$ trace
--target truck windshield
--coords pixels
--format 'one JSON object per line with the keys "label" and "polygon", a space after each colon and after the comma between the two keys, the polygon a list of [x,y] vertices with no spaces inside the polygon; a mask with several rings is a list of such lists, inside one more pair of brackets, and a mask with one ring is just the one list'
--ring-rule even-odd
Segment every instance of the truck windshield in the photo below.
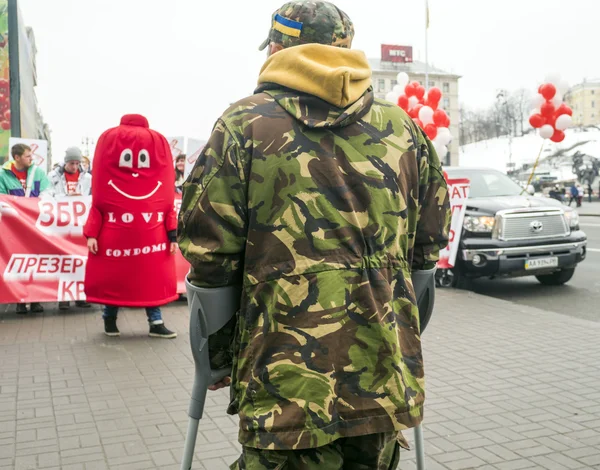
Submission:
{"label": "truck windshield", "polygon": [[470,181],[470,198],[483,198],[509,196],[517,196],[523,193],[523,189],[506,175],[494,170],[480,169],[445,168],[448,175],[451,179],[460,178],[468,178]]}

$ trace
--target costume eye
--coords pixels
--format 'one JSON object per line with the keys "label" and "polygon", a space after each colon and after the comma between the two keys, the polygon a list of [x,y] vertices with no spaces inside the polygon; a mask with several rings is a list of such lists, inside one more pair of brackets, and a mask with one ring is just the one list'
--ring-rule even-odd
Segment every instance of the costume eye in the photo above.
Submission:
{"label": "costume eye", "polygon": [[119,166],[121,167],[132,168],[133,166],[133,153],[130,149],[126,149],[124,150],[123,150],[120,157]]}
{"label": "costume eye", "polygon": [[149,168],[150,166],[150,158],[149,153],[147,150],[143,149],[139,151],[138,162],[138,168]]}

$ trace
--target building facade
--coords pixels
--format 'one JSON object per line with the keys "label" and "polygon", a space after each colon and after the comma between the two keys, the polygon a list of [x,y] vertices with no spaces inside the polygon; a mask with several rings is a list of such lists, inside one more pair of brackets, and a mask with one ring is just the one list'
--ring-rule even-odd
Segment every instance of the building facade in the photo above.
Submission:
{"label": "building facade", "polygon": [[573,120],[574,126],[584,126],[600,125],[600,79],[585,80],[581,83],[572,87],[565,96],[565,100],[573,111]]}
{"label": "building facade", "polygon": [[[449,151],[448,155],[439,157],[443,164],[447,166],[457,166],[459,157],[459,82],[460,76],[429,66],[428,70],[429,80],[429,87],[436,86],[442,90],[443,96],[440,106],[447,112],[451,121],[450,132],[454,138],[448,147]],[[385,99],[386,94],[391,91],[396,84],[396,78],[399,72],[406,72],[409,76],[411,81],[417,81],[425,86],[425,63],[417,61],[407,62],[393,62],[382,59],[386,58],[383,53],[381,59],[368,59],[372,69],[372,76],[374,92],[378,98]]]}

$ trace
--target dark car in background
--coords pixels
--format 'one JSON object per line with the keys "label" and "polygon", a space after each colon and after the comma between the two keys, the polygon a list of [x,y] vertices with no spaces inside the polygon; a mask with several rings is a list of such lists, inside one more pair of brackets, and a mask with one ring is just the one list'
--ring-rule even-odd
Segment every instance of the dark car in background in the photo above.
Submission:
{"label": "dark car in background", "polygon": [[536,197],[528,193],[506,175],[494,169],[450,167],[444,169],[450,179],[465,178],[470,179],[470,192],[455,267],[449,270],[438,270],[437,284],[444,287],[466,287],[470,279],[483,278],[534,276],[543,284],[554,286],[565,284],[573,277],[577,265],[586,258],[587,235],[579,229],[579,217],[576,211],[556,200],[544,197]]}

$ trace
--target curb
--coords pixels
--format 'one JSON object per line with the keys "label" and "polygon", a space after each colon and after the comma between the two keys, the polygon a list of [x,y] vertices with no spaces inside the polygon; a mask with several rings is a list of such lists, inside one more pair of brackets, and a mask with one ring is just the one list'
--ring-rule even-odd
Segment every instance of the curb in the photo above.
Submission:
{"label": "curb", "polygon": [[599,213],[591,214],[587,214],[579,213],[579,216],[582,217],[600,217],[600,215]]}

